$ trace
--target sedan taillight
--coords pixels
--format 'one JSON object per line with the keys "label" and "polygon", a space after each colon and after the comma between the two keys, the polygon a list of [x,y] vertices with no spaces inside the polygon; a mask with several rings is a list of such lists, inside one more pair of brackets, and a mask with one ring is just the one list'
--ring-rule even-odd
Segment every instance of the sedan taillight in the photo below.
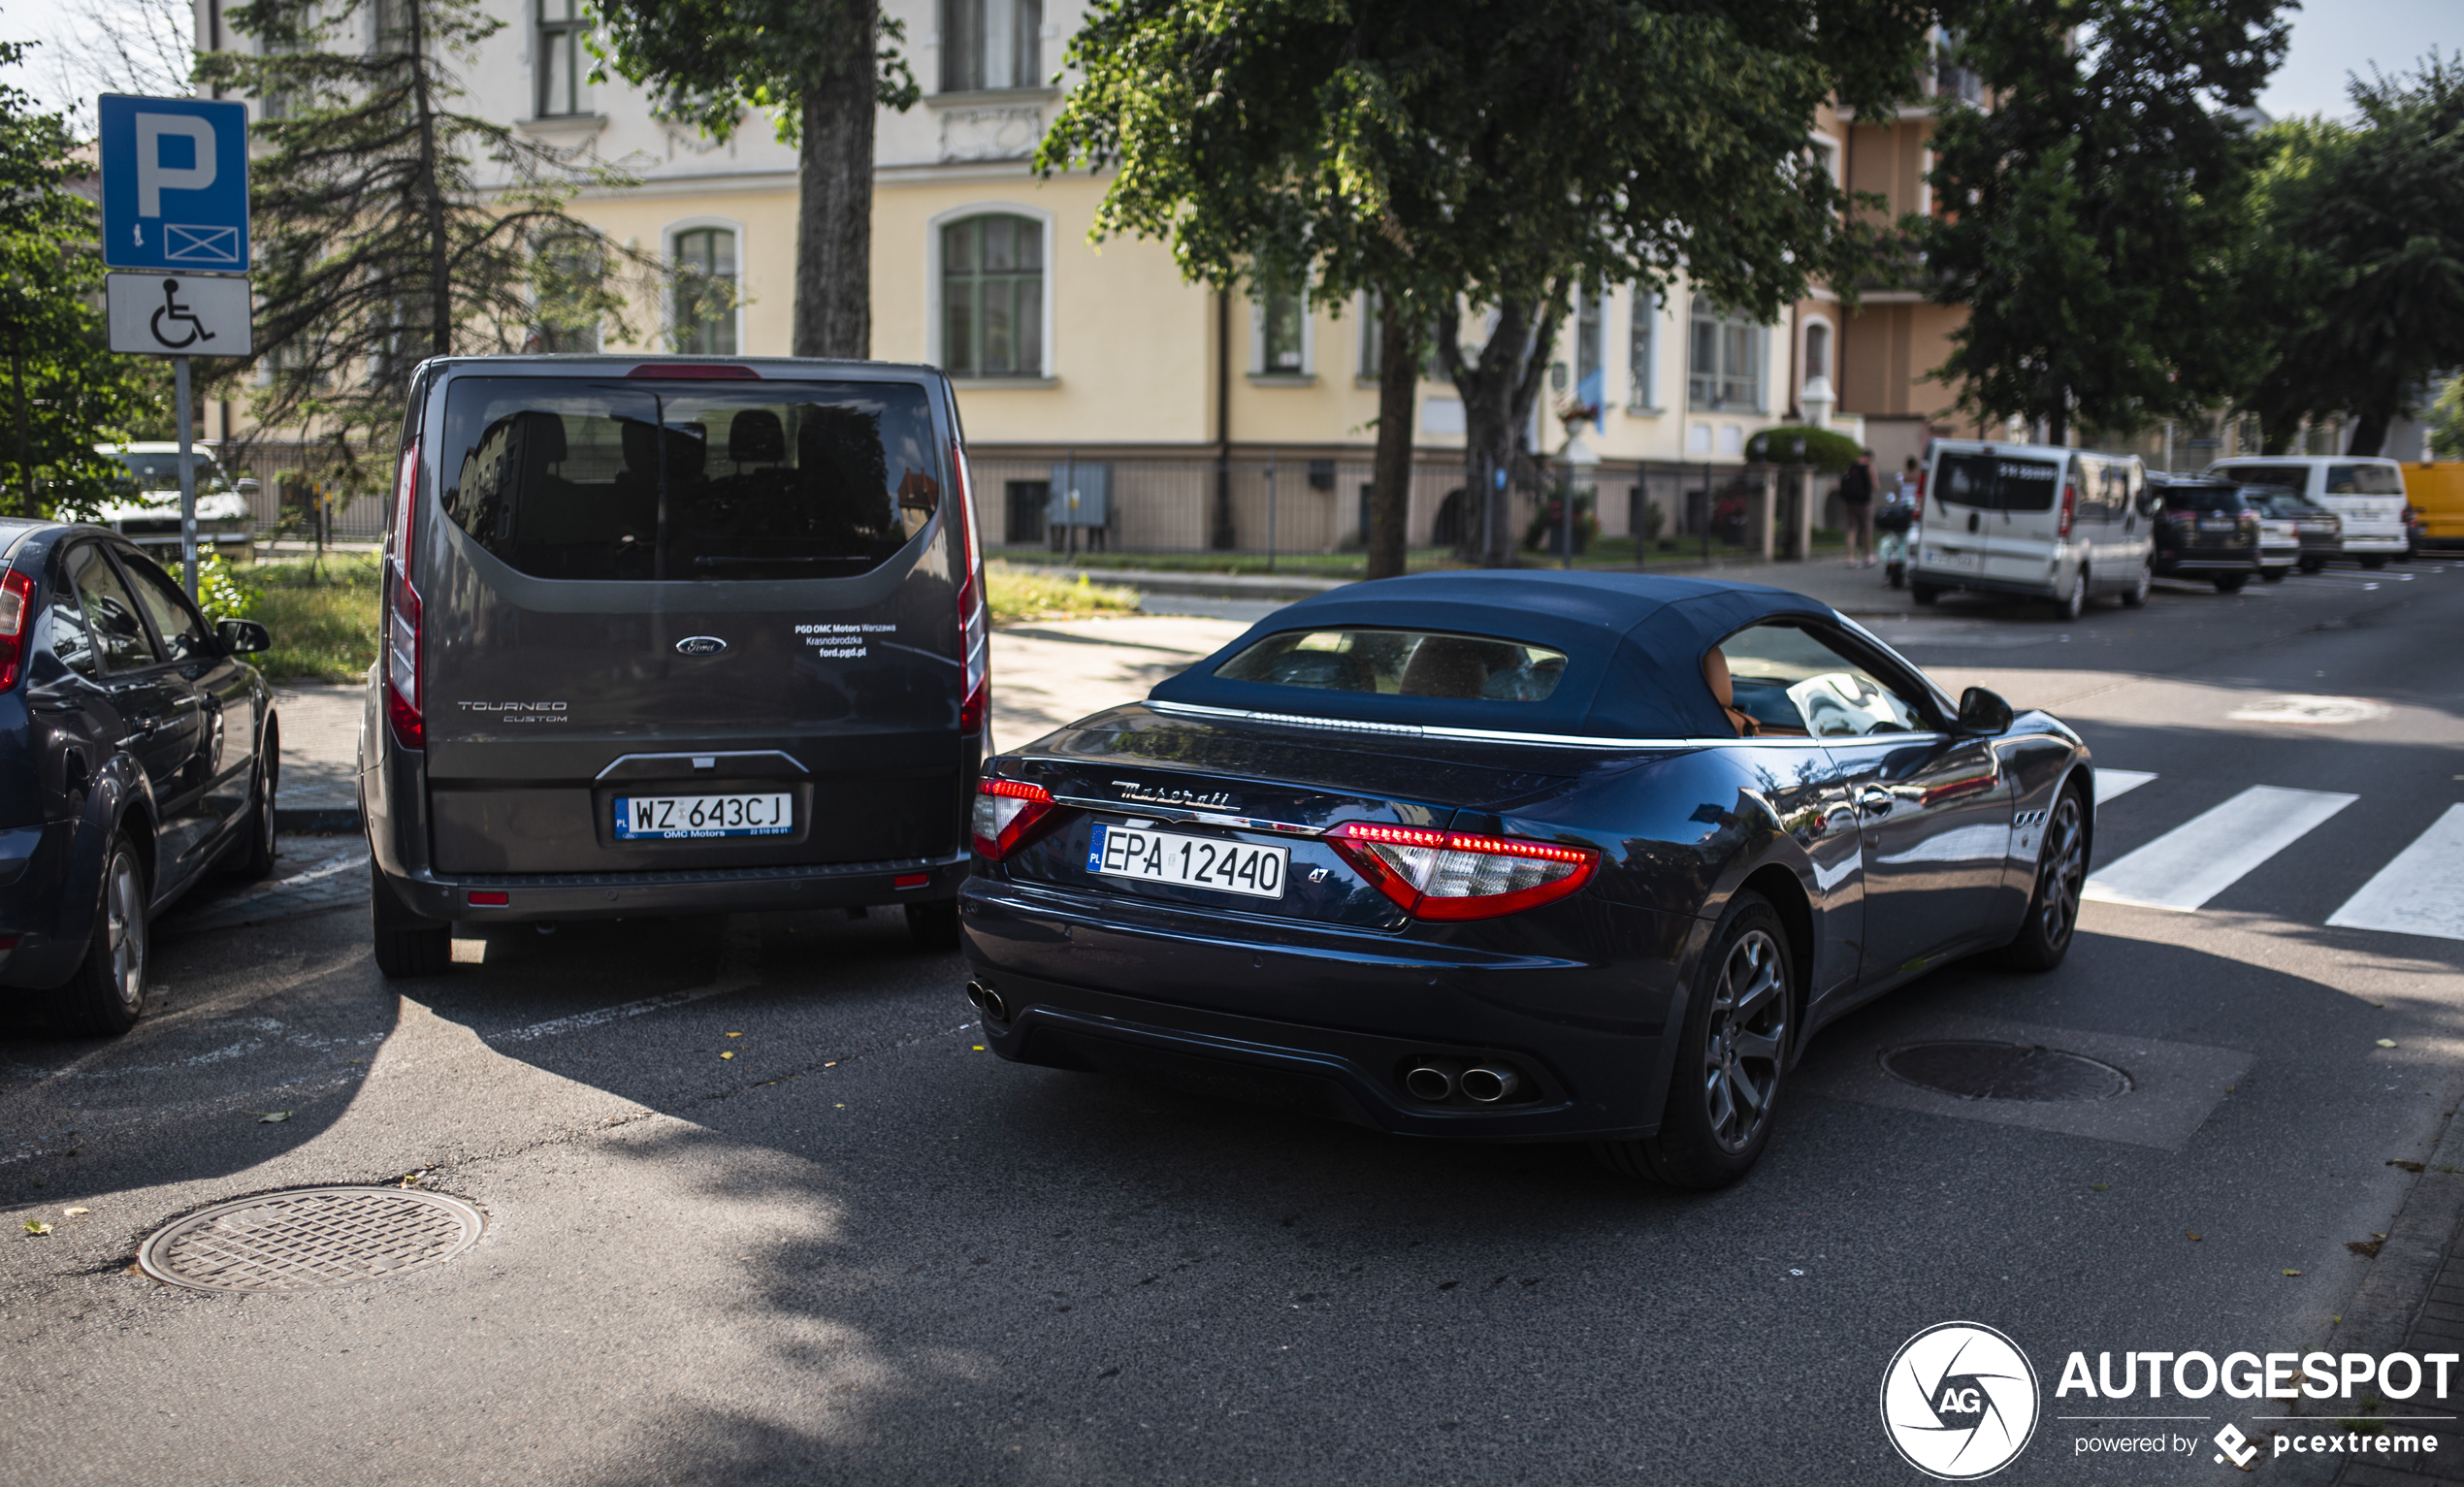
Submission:
{"label": "sedan taillight", "polygon": [[13,570],[0,577],[0,694],[13,689],[23,674],[27,635],[34,616],[32,580],[23,572]]}
{"label": "sedan taillight", "polygon": [[973,810],[972,828],[975,849],[989,860],[998,860],[1019,846],[1029,830],[1056,808],[1047,789],[1030,783],[1005,779],[982,778]]}
{"label": "sedan taillight", "polygon": [[1429,921],[1466,921],[1501,917],[1562,898],[1581,889],[1595,873],[1602,856],[1597,850],[1523,839],[1367,823],[1345,823],[1326,832],[1326,839],[1367,881],[1414,918]]}

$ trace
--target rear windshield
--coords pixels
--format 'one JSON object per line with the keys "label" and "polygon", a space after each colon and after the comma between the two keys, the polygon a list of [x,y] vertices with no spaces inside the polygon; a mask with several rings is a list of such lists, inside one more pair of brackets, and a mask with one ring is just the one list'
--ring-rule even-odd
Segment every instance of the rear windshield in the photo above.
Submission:
{"label": "rear windshield", "polygon": [[924,528],[939,504],[940,468],[925,392],[905,384],[761,381],[696,383],[475,376],[455,379],[448,395],[440,463],[445,511],[473,540],[521,573],[551,579],[699,581],[853,576],[879,566]]}
{"label": "rear windshield", "polygon": [[2328,467],[2325,493],[2333,495],[2400,496],[2405,493],[2399,471],[2392,466],[2378,464],[2339,464]]}
{"label": "rear windshield", "polygon": [[2059,466],[2044,461],[2011,459],[1994,455],[1946,453],[1939,458],[1934,488],[1937,501],[1991,510],[2040,511],[2053,509],[2059,484]]}
{"label": "rear windshield", "polygon": [[1562,677],[1567,659],[1561,651],[1500,638],[1396,630],[1343,628],[1279,633],[1257,642],[1216,668],[1215,675],[1224,679],[1345,692],[1464,699],[1540,701],[1550,695]]}
{"label": "rear windshield", "polygon": [[2242,504],[2238,487],[2230,485],[2168,485],[2164,490],[2164,505],[2168,510],[2194,511],[2237,507]]}
{"label": "rear windshield", "polygon": [[[178,490],[179,484],[178,456],[174,452],[113,451],[110,457],[125,468],[129,476],[127,483],[139,492],[148,493]],[[199,492],[230,490],[228,478],[212,458],[201,453],[192,454],[195,487]]]}

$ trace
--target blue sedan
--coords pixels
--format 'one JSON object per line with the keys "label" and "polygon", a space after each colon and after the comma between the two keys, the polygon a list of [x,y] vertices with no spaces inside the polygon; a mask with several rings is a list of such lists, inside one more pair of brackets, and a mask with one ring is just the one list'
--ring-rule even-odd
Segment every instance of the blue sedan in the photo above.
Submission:
{"label": "blue sedan", "polygon": [[1158,1077],[1415,1136],[1585,1141],[1615,1170],[1691,1188],[1734,1182],[1759,1158],[1808,1036],[1843,1013],[1953,958],[1990,951],[2017,968],[2051,969],[2070,945],[2093,830],[2091,759],[2074,731],[1975,688],[1955,704],[1913,664],[1826,604],[1782,590],[1674,577],[1506,571],[1427,575],[1357,584],[1283,609],[1139,702],[1097,714],[988,762],[974,809],[975,868],[960,897],[964,947],[989,1046],[1017,1062]]}

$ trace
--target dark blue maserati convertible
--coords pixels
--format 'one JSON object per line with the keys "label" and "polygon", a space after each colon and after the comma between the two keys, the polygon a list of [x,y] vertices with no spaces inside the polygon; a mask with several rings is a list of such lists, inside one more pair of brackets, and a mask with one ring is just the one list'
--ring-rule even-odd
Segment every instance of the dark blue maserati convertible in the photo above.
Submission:
{"label": "dark blue maserati convertible", "polygon": [[1587,1141],[1617,1170],[1695,1188],[1733,1182],[1757,1160],[1807,1036],[1845,1011],[1953,958],[1990,950],[2019,968],[2051,969],[2069,948],[2093,825],[2090,753],[2065,725],[1971,688],[1956,706],[1914,665],[1828,605],[1777,589],[1672,577],[1495,570],[1359,583],[1283,609],[1137,703],[1101,712],[988,762],[974,809],[975,870],[960,898],[965,949],[989,1044],[1006,1058],[1050,1066],[1155,1075],[1412,1135]]}

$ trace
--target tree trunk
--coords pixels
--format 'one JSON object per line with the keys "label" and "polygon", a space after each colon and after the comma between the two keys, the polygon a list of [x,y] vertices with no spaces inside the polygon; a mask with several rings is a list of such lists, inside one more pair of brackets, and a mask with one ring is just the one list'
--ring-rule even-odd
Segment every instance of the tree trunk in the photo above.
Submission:
{"label": "tree trunk", "polygon": [[413,0],[407,9],[415,113],[420,166],[415,189],[421,194],[429,235],[429,280],[432,355],[451,355],[453,320],[450,270],[451,250],[444,196],[438,178],[438,138],[426,43],[427,0]]}
{"label": "tree trunk", "polygon": [[2376,456],[2381,453],[2393,420],[2394,408],[2388,403],[2374,401],[2356,411],[2348,453],[2357,456]]}
{"label": "tree trunk", "polygon": [[1392,299],[1381,296],[1379,337],[1380,376],[1378,424],[1370,506],[1367,578],[1399,576],[1406,571],[1409,501],[1412,466],[1414,404],[1418,375],[1418,338],[1409,316],[1397,313]]}
{"label": "tree trunk", "polygon": [[799,171],[799,212],[793,339],[794,356],[869,359],[869,259],[874,135],[877,95],[875,40],[879,27],[877,0],[845,0],[844,19],[850,36],[863,38],[831,73],[810,80],[802,101]]}
{"label": "tree trunk", "polygon": [[1553,297],[1534,302],[1511,302],[1500,307],[1497,325],[1475,361],[1464,361],[1453,315],[1439,315],[1440,355],[1463,401],[1466,424],[1466,554],[1484,567],[1511,566],[1516,559],[1510,505],[1518,454],[1524,452],[1520,431],[1528,425],[1554,340],[1558,321]]}

